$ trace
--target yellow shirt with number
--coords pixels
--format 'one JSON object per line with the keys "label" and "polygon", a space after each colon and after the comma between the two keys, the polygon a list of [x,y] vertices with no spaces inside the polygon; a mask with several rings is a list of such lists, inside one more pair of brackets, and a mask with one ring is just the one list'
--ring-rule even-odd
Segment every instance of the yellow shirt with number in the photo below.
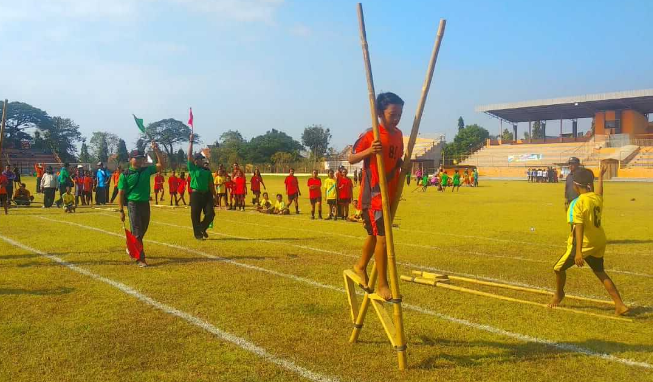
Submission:
{"label": "yellow shirt with number", "polygon": [[[605,233],[602,226],[603,197],[593,192],[587,192],[580,195],[570,203],[567,213],[567,222],[571,224],[583,224],[583,236],[582,251],[583,257],[591,256],[596,257],[603,257],[607,241]],[[568,244],[573,243],[573,230],[568,240]]]}

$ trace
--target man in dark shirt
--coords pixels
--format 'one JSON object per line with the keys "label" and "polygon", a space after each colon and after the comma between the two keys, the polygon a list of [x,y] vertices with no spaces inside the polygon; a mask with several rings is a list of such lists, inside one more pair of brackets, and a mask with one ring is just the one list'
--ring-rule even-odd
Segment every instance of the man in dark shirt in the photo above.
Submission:
{"label": "man in dark shirt", "polygon": [[576,157],[571,157],[568,162],[569,167],[571,172],[566,176],[565,193],[565,209],[567,209],[570,203],[580,195],[574,190],[573,181],[574,183],[573,175],[580,167],[580,160]]}

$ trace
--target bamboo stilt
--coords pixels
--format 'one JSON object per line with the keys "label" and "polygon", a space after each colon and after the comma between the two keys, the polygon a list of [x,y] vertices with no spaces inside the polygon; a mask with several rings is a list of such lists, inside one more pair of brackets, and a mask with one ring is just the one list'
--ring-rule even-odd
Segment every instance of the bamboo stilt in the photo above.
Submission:
{"label": "bamboo stilt", "polygon": [[[407,366],[406,343],[403,325],[403,318],[401,304],[401,298],[399,290],[399,281],[397,272],[392,231],[392,221],[390,207],[391,202],[389,198],[383,154],[379,152],[376,156],[382,204],[383,219],[385,228],[385,234],[386,250],[388,262],[388,272],[393,304],[394,341],[394,345],[397,352],[399,368],[401,370],[405,370]],[[376,108],[376,97],[366,34],[362,4],[358,2],[358,15],[362,48],[368,87],[368,95],[370,106],[370,111],[372,122],[373,135],[375,140],[380,140],[379,124],[378,119],[378,112]]]}
{"label": "bamboo stilt", "polygon": [[5,132],[6,117],[7,113],[7,107],[8,101],[6,98],[4,101],[3,107],[2,118],[0,124],[0,163],[2,163],[2,155],[3,147]]}
{"label": "bamboo stilt", "polygon": [[[395,332],[391,332],[387,330],[383,314],[378,308],[375,300],[373,304],[389,336],[394,338],[391,342],[398,352],[399,370],[406,369],[406,342],[403,325],[401,302],[399,291],[399,282],[394,251],[392,232],[392,223],[401,195],[406,171],[410,172],[410,160],[417,136],[426,99],[430,85],[446,21],[441,19],[436,40],[432,54],[412,128],[400,176],[395,200],[388,201],[387,187],[382,158],[377,154],[381,193],[383,202],[383,215],[386,234],[386,244],[388,259],[388,272],[390,276],[390,282],[393,304],[393,319]],[[366,35],[362,6],[359,2],[358,9],[361,43],[364,57],[373,130],[375,139],[378,139],[378,114],[376,110],[376,100]],[[370,302],[378,274],[374,264],[369,276],[368,291],[364,296],[358,315],[354,321],[354,327],[350,339],[351,343],[356,342],[360,334]]]}
{"label": "bamboo stilt", "polygon": [[[447,289],[465,293],[507,301],[520,303],[528,305],[538,306],[551,309],[568,312],[617,321],[629,322],[633,322],[633,320],[627,318],[616,316],[610,316],[564,307],[549,308],[547,304],[514,298],[487,292],[451,285],[430,279],[435,282],[435,287]],[[427,279],[414,278],[407,276],[402,276],[402,280],[420,283],[412,280],[415,279],[425,280]]]}
{"label": "bamboo stilt", "polygon": [[[481,285],[526,292],[531,293],[552,296],[554,292],[538,289],[518,286],[470,278],[458,276],[446,275],[448,279]],[[570,299],[589,302],[611,305],[615,305],[613,301],[570,295],[565,295],[565,298]],[[412,273],[425,278],[430,278],[430,275],[435,275],[437,274],[419,271],[413,271]]]}

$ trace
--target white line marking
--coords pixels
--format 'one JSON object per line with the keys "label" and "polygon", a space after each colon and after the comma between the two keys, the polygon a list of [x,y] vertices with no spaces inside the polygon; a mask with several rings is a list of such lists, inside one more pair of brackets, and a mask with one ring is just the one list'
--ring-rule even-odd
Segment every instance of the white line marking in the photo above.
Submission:
{"label": "white line marking", "polygon": [[[482,280],[503,283],[511,285],[531,288],[551,292],[555,290],[525,283],[512,281],[467,273],[447,270],[430,266],[407,262],[398,261],[398,265],[452,275],[475,278]],[[358,259],[359,255],[353,255],[345,253],[291,243],[279,241],[274,241],[227,234],[211,231],[215,234],[220,236],[261,242],[276,245],[290,246],[311,251],[331,254],[354,259]],[[151,223],[189,230],[193,230],[191,227],[151,220]],[[590,298],[601,299],[601,296],[581,294],[576,294],[576,296]],[[643,307],[647,307],[647,305],[638,303],[634,301],[627,301],[627,303]],[[171,246],[167,244],[150,241],[153,243]],[[115,217],[112,215],[106,215],[104,216]]]}
{"label": "white line marking", "polygon": [[[480,324],[446,315],[416,305],[408,304],[404,304],[405,308],[436,317],[440,319],[483,331],[516,339],[526,342],[530,342],[544,345],[565,351],[569,351],[622,364],[629,366],[636,366],[648,369],[653,369],[653,365],[645,362],[641,362],[629,359],[617,357],[611,354],[596,352],[592,350],[578,346],[530,336],[518,333],[511,332],[485,324]],[[206,253],[170,244],[148,240],[144,241],[178,249],[183,249],[208,258],[221,259],[230,264],[266,273],[300,282],[306,283],[312,286],[337,291],[341,293],[347,293],[344,289],[314,281],[290,274],[286,274],[268,269],[237,262],[232,260],[226,259]],[[58,223],[63,223],[80,227],[85,229],[92,230],[110,235],[122,237],[121,235],[94,227],[53,219],[38,217],[38,218]]]}
{"label": "white line marking", "polygon": [[252,353],[266,361],[281,367],[311,381],[322,382],[335,382],[339,381],[337,378],[329,377],[302,367],[289,360],[274,355],[270,353],[265,349],[255,344],[235,335],[222,330],[212,324],[197,317],[155,300],[124,284],[102,276],[68,262],[55,255],[51,255],[13,240],[0,235],[0,239],[12,245],[22,249],[45,257],[73,271],[89,277],[93,279],[107,284],[137,299],[166,313],[177,317],[214,335],[224,341],[229,342],[248,352]]}

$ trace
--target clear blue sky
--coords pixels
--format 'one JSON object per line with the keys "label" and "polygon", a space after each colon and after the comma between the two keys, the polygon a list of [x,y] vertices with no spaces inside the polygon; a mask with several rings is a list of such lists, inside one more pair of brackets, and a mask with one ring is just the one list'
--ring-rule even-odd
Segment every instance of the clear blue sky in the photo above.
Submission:
{"label": "clear blue sky", "polygon": [[[352,142],[370,123],[354,1],[272,0],[24,0],[18,1],[0,0],[0,76],[0,97],[23,101],[46,110],[49,114],[70,117],[80,124],[85,137],[98,130],[115,132],[133,146],[137,131],[131,116],[132,112],[149,122],[170,117],[186,121],[189,105],[194,109],[197,131],[208,144],[229,129],[237,129],[248,139],[274,127],[299,139],[304,126],[319,123],[333,130],[332,144],[338,148]],[[440,17],[449,20],[422,126],[423,133],[444,133],[449,141],[454,137],[458,115],[468,124],[479,123],[495,135],[499,122],[473,111],[476,105],[602,92],[653,88],[653,51],[650,44],[653,33],[653,2],[647,1],[382,1],[364,2],[369,42],[377,91],[394,91],[407,101],[401,128],[409,130]]]}

